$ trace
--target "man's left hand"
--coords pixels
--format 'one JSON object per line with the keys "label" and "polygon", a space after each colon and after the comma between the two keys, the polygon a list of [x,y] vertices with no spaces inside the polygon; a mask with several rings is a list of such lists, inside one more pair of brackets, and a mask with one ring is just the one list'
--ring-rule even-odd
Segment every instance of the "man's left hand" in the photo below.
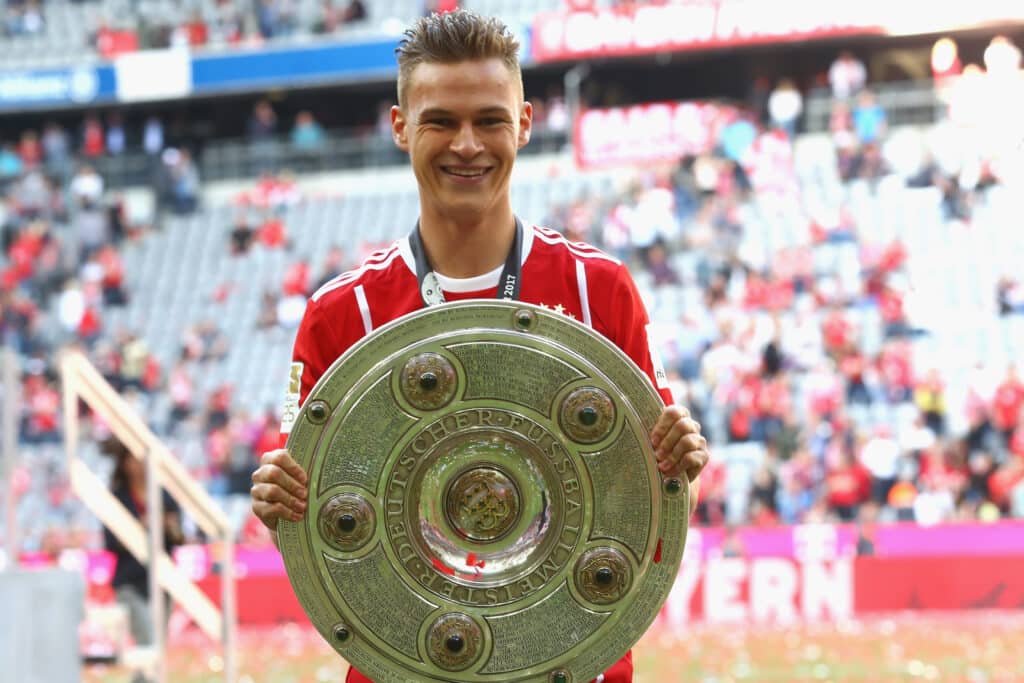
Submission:
{"label": "man's left hand", "polygon": [[689,481],[694,481],[708,462],[709,456],[707,440],[700,434],[701,426],[697,421],[691,418],[689,411],[681,405],[669,405],[664,408],[651,433],[651,441],[654,448],[659,469],[665,476],[677,476],[681,473],[685,473]]}

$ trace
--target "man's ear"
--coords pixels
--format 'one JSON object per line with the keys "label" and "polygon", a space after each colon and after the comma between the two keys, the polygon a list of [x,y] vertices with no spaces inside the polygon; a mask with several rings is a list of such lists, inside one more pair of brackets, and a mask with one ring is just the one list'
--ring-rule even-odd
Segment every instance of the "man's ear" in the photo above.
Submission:
{"label": "man's ear", "polygon": [[393,139],[397,147],[403,151],[408,152],[407,123],[404,115],[400,107],[396,105],[391,107],[390,113]]}
{"label": "man's ear", "polygon": [[529,142],[531,134],[533,111],[532,104],[528,101],[524,101],[521,107],[519,118],[519,124],[518,147],[522,148]]}

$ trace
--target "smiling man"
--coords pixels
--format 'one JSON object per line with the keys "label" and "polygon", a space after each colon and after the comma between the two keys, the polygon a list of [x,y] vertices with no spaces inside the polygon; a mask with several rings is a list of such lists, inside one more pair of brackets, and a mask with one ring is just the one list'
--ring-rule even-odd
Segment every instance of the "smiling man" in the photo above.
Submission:
{"label": "smiling man", "polygon": [[[699,473],[708,461],[707,443],[686,408],[673,404],[662,367],[647,338],[648,315],[626,266],[588,244],[568,241],[555,231],[525,223],[514,216],[510,196],[510,179],[517,151],[530,141],[533,107],[525,101],[518,57],[519,45],[500,21],[461,10],[422,18],[408,31],[398,48],[398,103],[391,112],[394,143],[410,156],[419,191],[420,220],[407,237],[368,257],[360,266],[326,283],[311,298],[296,338],[291,377],[282,426],[282,443],[287,437],[298,409],[318,379],[348,348],[377,327],[420,308],[468,298],[514,299],[548,306],[589,326],[619,346],[650,377],[666,404],[650,436],[660,471],[671,477],[684,472],[690,482],[691,507],[697,503]],[[252,481],[253,512],[275,533],[278,519],[299,521],[306,511],[307,475],[283,448],[265,453]],[[625,683],[632,680],[632,659],[629,653],[599,679],[606,683]],[[350,668],[347,681],[365,682],[370,679]]]}

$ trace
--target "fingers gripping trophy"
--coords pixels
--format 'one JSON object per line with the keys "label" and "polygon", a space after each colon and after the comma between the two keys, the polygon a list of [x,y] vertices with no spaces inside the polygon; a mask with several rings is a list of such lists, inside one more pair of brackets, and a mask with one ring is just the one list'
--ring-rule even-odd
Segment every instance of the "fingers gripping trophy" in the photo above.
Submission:
{"label": "fingers gripping trophy", "polygon": [[518,218],[512,208],[508,184],[517,152],[531,138],[532,106],[524,99],[515,40],[501,22],[461,10],[418,20],[398,46],[398,104],[391,110],[393,141],[410,156],[419,191],[420,218],[408,235],[323,286],[310,299],[296,338],[282,429],[283,448],[264,454],[252,481],[253,512],[271,529],[300,602],[319,631],[351,665],[347,681],[526,681],[623,683],[632,679],[631,647],[651,623],[674,582],[708,450],[699,425],[670,395],[663,370],[647,335],[648,316],[626,266],[599,250]]}

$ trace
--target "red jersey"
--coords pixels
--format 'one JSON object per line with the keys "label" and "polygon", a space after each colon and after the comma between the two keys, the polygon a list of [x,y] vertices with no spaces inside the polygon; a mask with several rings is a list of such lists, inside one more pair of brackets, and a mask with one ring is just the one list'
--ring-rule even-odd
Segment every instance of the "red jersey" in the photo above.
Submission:
{"label": "red jersey", "polygon": [[[544,306],[589,325],[619,347],[648,375],[665,403],[673,401],[659,357],[647,338],[648,315],[628,269],[616,259],[585,243],[568,241],[558,232],[524,223],[521,253],[520,301]],[[371,331],[401,316],[424,308],[409,239],[403,238],[372,254],[357,268],[328,281],[310,299],[296,338],[282,433],[282,441],[290,431],[297,410],[321,375],[350,347]],[[455,280],[436,274],[448,302],[472,298],[495,299],[501,267],[482,276]],[[627,683],[632,680],[632,653],[628,653],[599,679],[605,683]],[[350,683],[372,683],[352,667],[346,680]]]}
{"label": "red jersey", "polygon": [[992,407],[993,423],[1000,430],[1012,429],[1017,423],[1021,411],[1024,406],[1024,383],[1014,379],[1006,379],[996,390]]}

